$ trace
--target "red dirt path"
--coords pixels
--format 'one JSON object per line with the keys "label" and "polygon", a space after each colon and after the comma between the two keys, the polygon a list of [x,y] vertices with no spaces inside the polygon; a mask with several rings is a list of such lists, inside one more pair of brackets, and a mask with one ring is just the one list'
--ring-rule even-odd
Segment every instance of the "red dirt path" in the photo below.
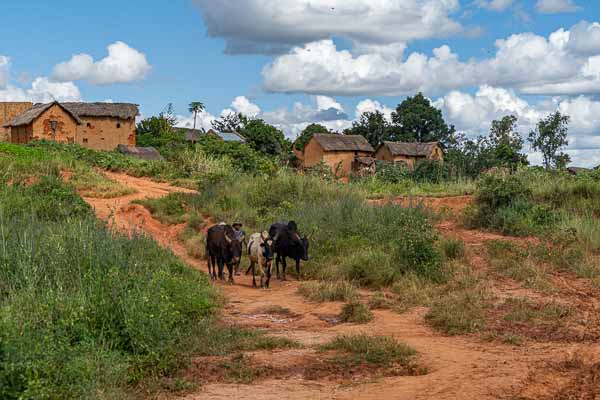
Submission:
{"label": "red dirt path", "polygon": [[[330,380],[309,381],[293,375],[282,380],[268,379],[250,385],[215,383],[203,385],[197,392],[177,398],[190,400],[201,399],[371,399],[487,399],[510,398],[520,392],[524,399],[540,399],[548,388],[530,376],[539,368],[557,360],[569,358],[580,345],[545,343],[517,347],[483,342],[476,337],[445,337],[424,324],[426,309],[418,308],[403,314],[387,311],[374,311],[375,319],[366,325],[343,324],[332,326],[319,317],[339,313],[341,303],[310,303],[297,293],[298,283],[272,281],[272,289],[264,291],[252,288],[250,277],[237,277],[236,286],[218,284],[228,301],[223,313],[223,321],[231,324],[266,329],[271,334],[284,336],[298,340],[305,345],[304,349],[253,353],[254,359],[270,365],[289,366],[291,372],[301,358],[315,355],[309,346],[324,342],[340,333],[362,332],[391,336],[412,346],[420,353],[421,364],[428,368],[429,374],[421,376],[390,377],[349,385]],[[171,185],[114,173],[107,173],[108,177],[137,190],[136,194],[112,199],[85,199],[93,206],[98,217],[109,221],[114,228],[125,231],[141,230],[151,236],[162,246],[169,248],[193,268],[206,271],[206,262],[191,258],[177,238],[183,226],[167,226],[160,223],[142,206],[130,204],[132,200],[150,197],[160,197],[172,192],[191,192]],[[441,225],[442,232],[455,234],[474,244],[489,237],[479,237],[480,233],[467,233],[454,225]],[[288,319],[268,314],[261,310],[274,305],[288,308],[297,315]],[[451,209],[459,210],[468,199],[451,200]],[[600,349],[591,345],[585,351],[597,353]],[[444,206],[443,200],[435,199],[438,207]],[[528,391],[520,390],[524,382],[528,384]],[[550,371],[546,379],[557,375]]]}

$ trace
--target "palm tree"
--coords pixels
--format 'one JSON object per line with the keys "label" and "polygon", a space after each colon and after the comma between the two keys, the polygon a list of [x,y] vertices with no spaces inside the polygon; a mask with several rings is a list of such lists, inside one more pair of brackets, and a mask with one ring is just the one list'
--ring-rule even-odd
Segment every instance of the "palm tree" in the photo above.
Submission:
{"label": "palm tree", "polygon": [[194,125],[193,129],[197,128],[196,127],[196,122],[197,114],[204,111],[205,110],[205,106],[202,102],[194,101],[196,102],[191,102],[189,105],[189,111],[194,113]]}

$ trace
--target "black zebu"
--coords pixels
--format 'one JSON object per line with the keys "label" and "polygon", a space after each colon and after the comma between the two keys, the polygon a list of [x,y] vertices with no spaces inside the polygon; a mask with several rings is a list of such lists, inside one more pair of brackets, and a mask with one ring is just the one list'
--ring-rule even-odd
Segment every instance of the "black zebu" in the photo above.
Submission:
{"label": "black zebu", "polygon": [[[273,248],[276,255],[276,264],[277,278],[286,280],[286,266],[287,268],[286,258],[290,258],[296,260],[296,271],[299,280],[300,278],[300,260],[309,261],[308,253],[309,245],[309,240],[306,236],[302,238],[298,232],[297,224],[293,221],[288,222],[290,223],[280,222],[276,223],[271,226],[269,231],[269,235],[273,240]],[[280,276],[279,265],[280,261],[282,263],[283,273],[283,277]]]}
{"label": "black zebu", "polygon": [[235,237],[234,229],[230,225],[220,224],[212,227],[207,231],[206,246],[206,254],[208,262],[208,266],[209,274],[213,280],[217,280],[217,265],[218,267],[218,278],[224,281],[224,266],[227,265],[229,276],[229,283],[234,283],[233,277],[234,267],[240,261],[242,253],[242,242]]}

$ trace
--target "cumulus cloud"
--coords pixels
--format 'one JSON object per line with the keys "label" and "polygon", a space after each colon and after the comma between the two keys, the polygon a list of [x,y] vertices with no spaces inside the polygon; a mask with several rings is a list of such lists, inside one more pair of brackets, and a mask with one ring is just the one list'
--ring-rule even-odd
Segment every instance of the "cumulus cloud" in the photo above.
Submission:
{"label": "cumulus cloud", "polygon": [[244,96],[239,96],[234,99],[231,105],[237,113],[241,113],[245,115],[250,117],[254,117],[258,115],[261,111],[260,107],[253,103],[247,98]]}
{"label": "cumulus cloud", "polygon": [[21,88],[8,84],[4,89],[0,90],[0,101],[24,101],[41,102],[62,101],[81,101],[81,94],[78,87],[73,82],[54,82],[46,77],[39,77],[33,80],[30,88]]}
{"label": "cumulus cloud", "polygon": [[124,42],[118,41],[108,46],[108,56],[98,61],[94,61],[93,57],[84,53],[75,55],[68,61],[59,64],[55,66],[52,75],[53,79],[63,82],[71,81],[84,80],[96,85],[107,85],[117,83],[126,83],[143,79],[151,69],[145,55],[139,51],[130,47]]}
{"label": "cumulus cloud", "polygon": [[[489,132],[491,121],[510,114],[518,117],[518,128],[524,138],[528,135],[529,131],[535,128],[536,122],[557,110],[571,117],[569,128],[569,145],[568,152],[572,157],[574,165],[593,166],[600,164],[600,137],[596,134],[600,129],[600,102],[585,96],[580,96],[573,98],[554,98],[533,104],[516,95],[514,91],[501,88],[482,86],[474,95],[457,91],[453,91],[435,101],[434,105],[441,109],[447,121],[455,125],[458,130],[466,133],[473,138],[479,135]],[[539,163],[538,155],[532,153],[529,160],[534,163]]]}
{"label": "cumulus cloud", "polygon": [[225,39],[227,53],[279,53],[287,51],[290,47],[334,37],[342,37],[354,42],[373,44],[400,43],[435,37],[442,37],[462,31],[460,24],[451,18],[451,14],[460,8],[459,0],[291,0],[284,1],[276,0],[223,0],[216,2],[212,0],[194,0],[202,14],[209,36]]}
{"label": "cumulus cloud", "polygon": [[573,0],[538,0],[535,7],[539,13],[549,14],[571,12],[575,12],[580,10],[581,8],[574,3]]}
{"label": "cumulus cloud", "polygon": [[388,121],[391,121],[392,112],[395,110],[384,105],[377,101],[369,99],[366,99],[359,102],[356,107],[355,113],[357,120],[363,114],[367,112],[371,112],[379,111],[385,116]]}
{"label": "cumulus cloud", "polygon": [[[294,92],[334,95],[403,95],[421,91],[433,95],[445,93],[450,90],[483,85],[506,86],[531,94],[567,94],[600,93],[600,78],[596,74],[596,61],[593,57],[600,55],[599,41],[594,41],[593,37],[600,24],[581,23],[573,27],[573,32],[561,28],[545,37],[531,33],[520,33],[496,41],[496,54],[489,59],[461,61],[447,44],[434,49],[431,55],[415,52],[405,55],[402,47],[397,48],[395,55],[388,47],[384,53],[372,47],[370,53],[363,47],[360,52],[338,49],[332,40],[323,40],[294,48],[287,54],[277,57],[263,69],[264,86],[268,91],[289,93]],[[592,34],[582,34],[583,30]]]}

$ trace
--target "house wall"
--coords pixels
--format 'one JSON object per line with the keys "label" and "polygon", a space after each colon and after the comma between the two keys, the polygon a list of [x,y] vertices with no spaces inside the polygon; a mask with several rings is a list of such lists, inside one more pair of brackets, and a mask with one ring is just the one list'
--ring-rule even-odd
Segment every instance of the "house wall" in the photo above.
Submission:
{"label": "house wall", "polygon": [[349,177],[352,172],[352,167],[355,156],[370,156],[371,152],[337,151],[325,152],[315,139],[311,139],[305,148],[304,152],[303,167],[311,167],[318,164],[322,161],[330,167],[333,172],[337,172],[337,176],[342,178]]}
{"label": "house wall", "polygon": [[[77,129],[77,123],[73,117],[62,108],[55,104],[43,113],[30,124],[31,128],[31,135],[28,140],[54,140],[63,143],[74,143]],[[53,132],[51,126],[51,121],[56,121],[57,125],[56,132]]]}
{"label": "house wall", "polygon": [[424,159],[443,161],[443,152],[439,146],[436,146],[432,151],[427,157],[419,156],[420,157],[415,156],[395,155],[397,156],[392,155],[387,146],[381,146],[375,154],[375,158],[379,160],[391,162],[402,162],[406,163],[407,167],[411,169],[414,169],[417,163],[421,160],[426,160]]}
{"label": "house wall", "polygon": [[0,102],[0,141],[8,141],[11,137],[10,132],[10,128],[4,128],[3,125],[13,119],[20,114],[32,108],[33,104],[30,102]]}
{"label": "house wall", "polygon": [[76,138],[76,143],[93,149],[110,151],[115,149],[120,144],[132,146],[136,146],[135,129],[135,119],[124,119],[109,117],[81,117],[82,124],[78,126]]}
{"label": "house wall", "polygon": [[428,157],[428,159],[433,160],[443,161],[443,153],[442,149],[438,146],[436,146]]}

